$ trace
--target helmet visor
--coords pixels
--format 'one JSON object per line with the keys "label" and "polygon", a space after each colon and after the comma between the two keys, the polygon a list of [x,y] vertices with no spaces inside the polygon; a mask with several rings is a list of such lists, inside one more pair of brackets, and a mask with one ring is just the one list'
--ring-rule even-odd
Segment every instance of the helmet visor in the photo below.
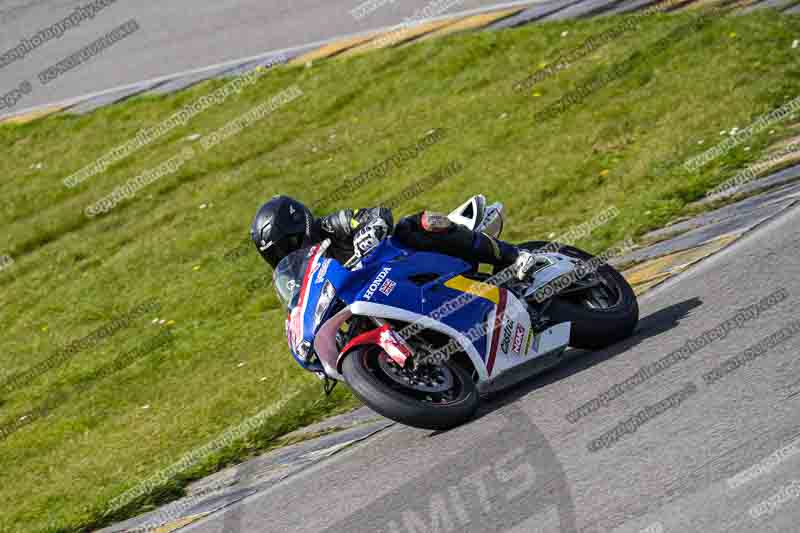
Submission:
{"label": "helmet visor", "polygon": [[302,237],[298,235],[292,235],[276,241],[275,241],[260,252],[263,258],[275,269],[280,261],[291,253],[301,248],[302,242]]}

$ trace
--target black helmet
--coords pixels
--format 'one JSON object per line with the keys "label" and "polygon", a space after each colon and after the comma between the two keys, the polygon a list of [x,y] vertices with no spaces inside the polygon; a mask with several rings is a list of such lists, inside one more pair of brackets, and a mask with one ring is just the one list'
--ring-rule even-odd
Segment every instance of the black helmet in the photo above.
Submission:
{"label": "black helmet", "polygon": [[303,204],[287,196],[275,196],[261,207],[257,213],[251,227],[251,238],[263,258],[274,268],[285,257],[292,252],[301,248],[305,239],[311,235],[312,214]]}

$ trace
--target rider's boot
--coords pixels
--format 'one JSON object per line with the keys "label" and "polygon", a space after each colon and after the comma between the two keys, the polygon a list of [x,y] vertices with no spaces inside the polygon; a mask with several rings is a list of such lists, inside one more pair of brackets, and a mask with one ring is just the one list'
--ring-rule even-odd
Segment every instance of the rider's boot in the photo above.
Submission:
{"label": "rider's boot", "polygon": [[528,282],[532,280],[533,274],[537,271],[541,264],[541,257],[538,255],[526,250],[519,249],[518,256],[511,267],[514,274],[517,280],[523,282]]}

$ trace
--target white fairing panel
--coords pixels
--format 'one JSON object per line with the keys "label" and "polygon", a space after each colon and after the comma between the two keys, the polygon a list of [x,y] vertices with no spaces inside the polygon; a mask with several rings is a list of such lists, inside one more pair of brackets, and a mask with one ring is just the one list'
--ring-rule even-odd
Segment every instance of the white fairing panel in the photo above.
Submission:
{"label": "white fairing panel", "polygon": [[332,317],[322,325],[315,336],[314,343],[314,348],[327,374],[334,379],[343,380],[343,376],[340,375],[336,368],[335,363],[338,359],[339,351],[336,342],[336,335],[341,325],[353,315],[348,306]]}
{"label": "white fairing panel", "polygon": [[[494,362],[489,376],[490,380],[502,373],[528,361],[564,347],[568,344],[571,326],[569,322],[558,324],[537,334],[532,328],[530,318],[525,305],[509,291],[506,296],[507,300],[501,323],[497,333],[498,337]],[[490,352],[487,356],[487,362],[491,359],[491,351],[494,345],[494,328],[490,329],[490,337],[487,348]],[[494,324],[497,306],[491,320],[490,324]]]}
{"label": "white fairing panel", "polygon": [[[494,340],[495,328],[490,328],[490,336],[487,343],[487,363],[491,359],[491,351],[495,349],[495,357],[491,372],[489,376],[493,377],[514,366],[519,362],[519,357],[525,337],[531,326],[529,314],[523,305],[510,291],[506,291],[507,302],[502,313],[500,325],[496,332],[498,339]],[[500,307],[498,304],[495,308],[490,324],[496,324],[496,314]]]}
{"label": "white fairing panel", "polygon": [[[538,334],[532,330],[529,316],[524,304],[509,292],[498,335],[494,361],[490,355],[494,344],[494,327],[488,327],[487,354],[479,354],[466,335],[443,323],[429,317],[386,305],[360,301],[353,304],[348,308],[350,314],[400,320],[412,323],[417,321],[427,328],[446,334],[460,343],[476,368],[479,382],[488,382],[501,374],[533,359],[567,346],[570,334],[570,323],[558,324]],[[489,325],[495,324],[496,308],[490,315]]]}

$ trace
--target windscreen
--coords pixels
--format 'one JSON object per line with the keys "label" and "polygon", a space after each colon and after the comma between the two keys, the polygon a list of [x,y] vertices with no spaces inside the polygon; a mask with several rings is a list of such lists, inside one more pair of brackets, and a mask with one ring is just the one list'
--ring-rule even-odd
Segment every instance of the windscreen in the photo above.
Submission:
{"label": "windscreen", "polygon": [[299,298],[300,290],[307,265],[311,258],[311,248],[309,247],[292,252],[279,262],[273,274],[274,284],[279,298],[287,310],[291,310],[297,303]]}

